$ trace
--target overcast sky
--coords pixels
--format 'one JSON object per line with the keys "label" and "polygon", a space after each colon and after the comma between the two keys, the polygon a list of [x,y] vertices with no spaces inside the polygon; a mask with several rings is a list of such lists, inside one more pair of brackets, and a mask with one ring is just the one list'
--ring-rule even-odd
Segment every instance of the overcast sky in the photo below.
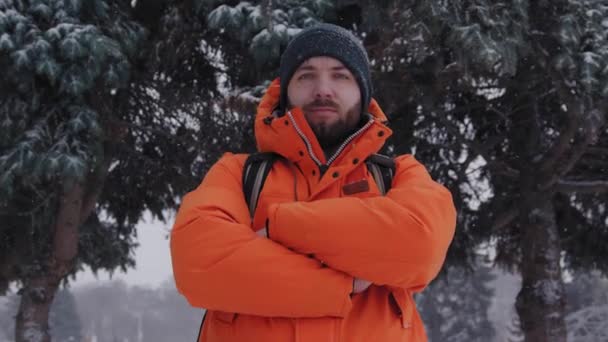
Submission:
{"label": "overcast sky", "polygon": [[[173,217],[168,218],[167,223],[151,220],[150,215],[145,215],[143,221],[138,224],[137,228],[138,234],[137,238],[139,245],[135,250],[136,264],[136,268],[130,269],[125,273],[118,271],[114,273],[111,279],[123,279],[127,284],[152,287],[156,287],[172,276],[168,237],[170,229],[173,223]],[[96,278],[91,271],[87,270],[78,274],[71,286],[78,286],[100,281],[106,281],[110,279],[108,272],[99,272]]]}

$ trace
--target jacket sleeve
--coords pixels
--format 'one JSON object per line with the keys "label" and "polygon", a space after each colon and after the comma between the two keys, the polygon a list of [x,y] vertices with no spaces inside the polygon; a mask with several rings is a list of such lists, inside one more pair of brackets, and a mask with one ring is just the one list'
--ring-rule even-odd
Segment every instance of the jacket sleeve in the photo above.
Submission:
{"label": "jacket sleeve", "polygon": [[185,296],[191,305],[208,309],[263,316],[300,317],[345,316],[352,306],[349,295],[352,290],[353,278],[345,273],[325,267],[317,260],[300,254],[266,238],[257,236],[250,227],[250,218],[244,198],[241,185],[242,160],[228,153],[212,167],[198,188],[185,196],[177,215],[170,241],[173,271],[178,290]]}
{"label": "jacket sleeve", "polygon": [[451,194],[446,188],[432,180],[425,168],[409,154],[396,159],[397,168],[392,187],[386,195],[366,198],[347,197],[270,205],[269,210],[269,235],[271,239],[302,253],[312,254],[332,268],[343,271],[356,277],[368,280],[375,284],[416,289],[422,289],[438,274],[455,231],[456,215]]}

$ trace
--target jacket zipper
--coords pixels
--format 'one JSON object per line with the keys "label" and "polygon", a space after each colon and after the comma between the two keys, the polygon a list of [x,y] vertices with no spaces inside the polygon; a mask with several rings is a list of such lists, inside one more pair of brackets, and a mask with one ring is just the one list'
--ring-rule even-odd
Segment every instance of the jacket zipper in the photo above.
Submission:
{"label": "jacket zipper", "polygon": [[349,143],[357,137],[373,124],[373,119],[371,119],[362,127],[354,133],[347,138],[339,147],[333,155],[328,159],[327,163],[323,165],[313,152],[312,146],[309,140],[303,133],[295,121],[290,111],[288,111],[287,114],[295,129],[298,134],[303,140],[306,146],[308,152],[310,156],[319,168],[321,176],[325,173],[329,166],[339,155],[346,147]]}

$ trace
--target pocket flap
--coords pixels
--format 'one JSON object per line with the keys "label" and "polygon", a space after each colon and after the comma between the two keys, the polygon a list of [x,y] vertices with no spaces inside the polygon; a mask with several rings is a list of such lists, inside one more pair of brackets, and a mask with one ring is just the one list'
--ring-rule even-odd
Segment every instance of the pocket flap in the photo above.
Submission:
{"label": "pocket flap", "polygon": [[218,311],[214,311],[213,315],[215,319],[227,323],[232,323],[236,315],[236,313],[230,312]]}

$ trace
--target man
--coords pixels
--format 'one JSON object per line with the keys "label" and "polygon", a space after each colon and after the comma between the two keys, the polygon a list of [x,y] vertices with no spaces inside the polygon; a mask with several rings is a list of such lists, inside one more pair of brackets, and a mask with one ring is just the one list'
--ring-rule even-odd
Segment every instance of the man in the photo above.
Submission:
{"label": "man", "polygon": [[242,176],[246,155],[226,154],[212,167],[198,188],[184,197],[171,236],[172,261],[177,287],[193,306],[208,308],[198,341],[296,341],[300,342],[337,341],[426,341],[425,331],[411,294],[421,290],[436,276],[442,265],[455,228],[455,212],[450,192],[431,179],[425,168],[409,154],[395,158],[396,170],[390,190],[383,197],[366,166],[365,158],[379,151],[391,132],[384,124],[386,117],[371,95],[372,91],[367,54],[356,38],[346,30],[333,25],[323,24],[303,31],[289,44],[281,59],[280,77],[270,85],[258,108],[255,125],[256,142],[260,151],[277,153],[285,158],[275,163],[267,178],[252,221],[243,193]]}

